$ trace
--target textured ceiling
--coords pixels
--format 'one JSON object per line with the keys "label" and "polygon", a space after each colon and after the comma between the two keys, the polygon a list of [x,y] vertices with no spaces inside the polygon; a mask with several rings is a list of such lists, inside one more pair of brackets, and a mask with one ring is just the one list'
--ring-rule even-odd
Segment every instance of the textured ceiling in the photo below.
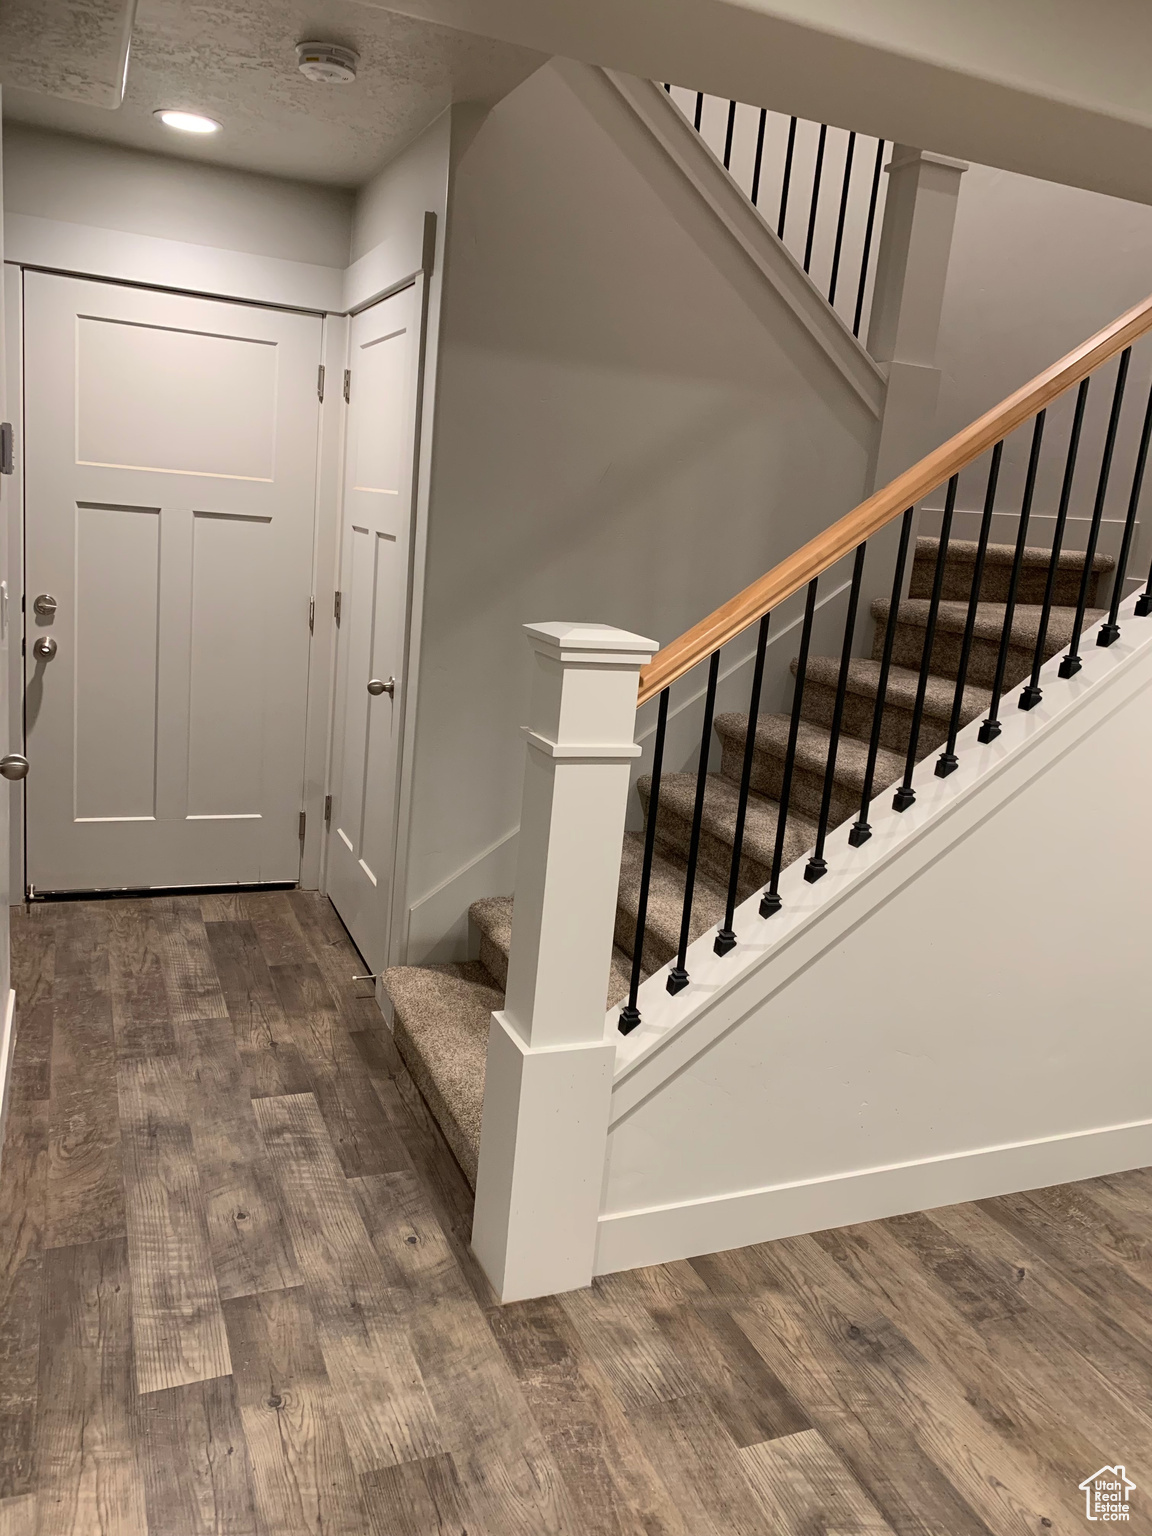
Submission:
{"label": "textured ceiling", "polygon": [[[495,103],[544,61],[542,54],[347,0],[236,0],[212,4],[189,0],[140,0],[133,31],[124,102],[116,111],[39,93],[53,86],[38,78],[35,91],[4,84],[4,117],[139,148],[265,173],[350,186],[359,185],[454,101]],[[353,85],[315,85],[304,79],[295,66],[295,43],[308,38],[344,43],[360,52],[359,76]],[[166,130],[151,114],[160,107],[181,107],[206,113],[222,122],[223,132],[204,139]],[[20,13],[29,16],[41,0],[19,0]],[[0,0],[0,35],[6,13],[15,0]],[[47,9],[61,0],[44,0]]]}
{"label": "textured ceiling", "polygon": [[0,0],[0,84],[63,96],[103,108],[115,108],[120,104],[126,57],[137,0]]}

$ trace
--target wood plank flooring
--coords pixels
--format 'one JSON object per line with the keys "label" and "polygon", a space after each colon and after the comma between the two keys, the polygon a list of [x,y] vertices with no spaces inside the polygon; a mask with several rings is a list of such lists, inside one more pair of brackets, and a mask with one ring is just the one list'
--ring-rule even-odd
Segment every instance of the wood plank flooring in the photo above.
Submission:
{"label": "wood plank flooring", "polygon": [[1090,1530],[1078,1483],[1106,1464],[1123,1464],[1135,1485],[1127,1529],[1152,1535],[1152,1171],[1141,1171],[768,1244],[602,1279],[589,1291],[499,1308],[468,1248],[472,1195],[399,1060],[373,999],[349,978],[363,969],[329,903],[313,893],[282,892],[38,905],[12,912],[18,1035],[11,1106],[0,1168],[0,1536],[901,1536],[1041,1536]]}

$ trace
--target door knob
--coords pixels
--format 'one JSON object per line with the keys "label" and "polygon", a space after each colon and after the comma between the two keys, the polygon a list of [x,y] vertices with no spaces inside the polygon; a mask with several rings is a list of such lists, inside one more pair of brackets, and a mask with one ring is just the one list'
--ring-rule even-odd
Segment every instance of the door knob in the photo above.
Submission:
{"label": "door knob", "polygon": [[33,646],[33,654],[37,659],[47,661],[52,659],[57,653],[58,648],[57,641],[50,637],[45,637],[36,641]]}
{"label": "door knob", "polygon": [[27,776],[29,769],[28,759],[24,755],[17,753],[9,753],[0,758],[0,775],[9,780],[22,780]]}
{"label": "door knob", "polygon": [[376,696],[385,693],[394,698],[395,678],[391,676],[387,682],[374,678],[367,683],[367,690],[370,695]]}
{"label": "door knob", "polygon": [[50,617],[54,616],[57,610],[57,599],[49,593],[41,593],[34,600],[33,606],[34,612],[38,615]]}

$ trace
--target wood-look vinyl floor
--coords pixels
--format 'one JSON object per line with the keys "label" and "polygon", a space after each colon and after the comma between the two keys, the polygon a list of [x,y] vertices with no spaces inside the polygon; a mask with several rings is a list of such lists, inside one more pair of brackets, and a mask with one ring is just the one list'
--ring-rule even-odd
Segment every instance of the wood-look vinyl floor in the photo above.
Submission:
{"label": "wood-look vinyl floor", "polygon": [[373,1001],[349,980],[360,964],[329,904],[317,895],[295,892],[38,905],[12,915],[20,1032],[0,1183],[0,1536],[810,1536],[1040,1536],[1091,1530],[1078,1484],[1104,1464],[1123,1464],[1135,1485],[1128,1530],[1152,1533],[1152,1171],[1138,1172],[833,1231],[607,1278],[581,1293],[499,1308],[468,1250],[471,1192],[405,1073]]}

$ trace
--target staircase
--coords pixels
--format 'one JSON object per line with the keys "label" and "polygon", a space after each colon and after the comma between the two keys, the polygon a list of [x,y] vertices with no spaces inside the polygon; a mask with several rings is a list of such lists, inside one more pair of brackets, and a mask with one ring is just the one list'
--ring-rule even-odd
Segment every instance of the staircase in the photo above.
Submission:
{"label": "staircase", "polygon": [[[490,1017],[502,1007],[512,929],[512,896],[493,896],[474,903],[470,913],[480,936],[480,961],[442,966],[392,968],[383,979],[393,1007],[396,1045],[471,1184],[475,1187]],[[874,781],[877,795],[904,772],[940,541],[933,537],[917,539],[907,596],[898,605]],[[641,966],[647,975],[677,956],[697,779],[696,772],[662,775]],[[722,750],[720,771],[707,777],[691,923],[692,939],[723,922],[749,716],[730,712],[714,720]],[[792,775],[783,865],[794,863],[814,846],[824,787],[840,662],[837,656],[810,656],[805,670],[801,720]],[[977,555],[977,544],[952,539],[947,550],[917,753],[922,761],[947,740]],[[851,661],[832,786],[830,825],[847,821],[859,810],[891,606],[886,599],[872,603],[872,656]],[[742,901],[770,879],[790,725],[789,715],[762,715],[757,724],[737,897]],[[986,552],[962,703],[961,726],[979,718],[989,707],[1016,550],[1010,545],[989,545]],[[1032,668],[1051,550],[1026,547],[1020,564],[1004,688],[1023,682]],[[629,832],[624,839],[607,1007],[625,999],[633,959],[645,836]],[[1043,654],[1046,661],[1069,646],[1085,559],[1077,551],[1059,553]],[[1114,569],[1111,556],[1094,555],[1086,600],[1096,604],[1100,579]],[[646,809],[652,784],[643,776],[637,784]],[[1084,617],[1088,626],[1105,616],[1092,605]]]}

